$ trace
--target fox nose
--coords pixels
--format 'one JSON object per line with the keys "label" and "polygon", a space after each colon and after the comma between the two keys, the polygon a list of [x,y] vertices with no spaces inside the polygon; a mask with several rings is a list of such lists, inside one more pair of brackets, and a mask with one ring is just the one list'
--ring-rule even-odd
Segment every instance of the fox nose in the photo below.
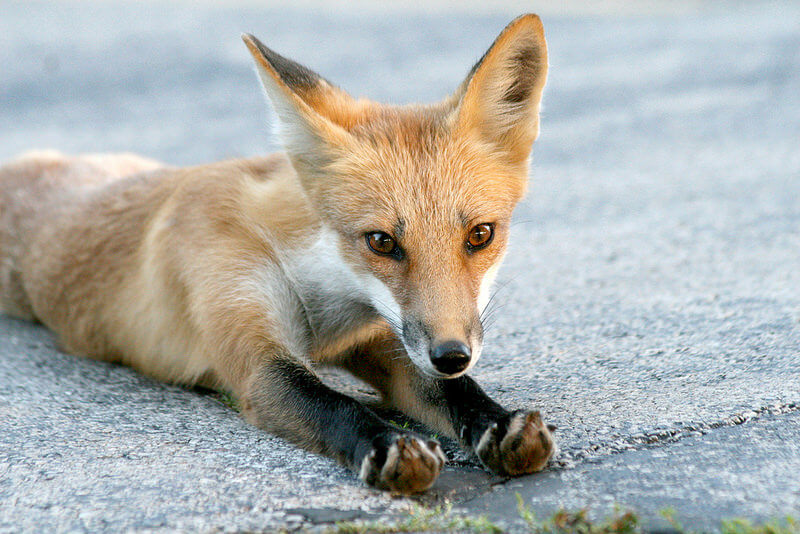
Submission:
{"label": "fox nose", "polygon": [[431,362],[435,369],[444,374],[448,375],[452,375],[460,372],[467,368],[470,362],[470,348],[461,341],[451,340],[440,343],[431,349],[430,358]]}

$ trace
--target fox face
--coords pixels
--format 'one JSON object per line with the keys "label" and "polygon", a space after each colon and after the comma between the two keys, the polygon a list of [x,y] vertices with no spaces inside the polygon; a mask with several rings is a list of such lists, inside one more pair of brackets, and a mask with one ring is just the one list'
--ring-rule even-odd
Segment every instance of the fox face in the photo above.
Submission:
{"label": "fox face", "polygon": [[482,314],[489,300],[490,289],[505,250],[513,208],[525,193],[530,149],[538,133],[540,100],[547,73],[547,51],[539,18],[522,16],[507,27],[453,95],[442,103],[425,106],[386,106],[364,100],[356,100],[315,73],[271,51],[252,36],[244,36],[262,82],[280,120],[281,135],[300,182],[338,252],[374,308],[395,331],[415,365],[430,376],[455,377],[467,372],[480,356],[483,338]]}
{"label": "fox face", "polygon": [[[436,375],[456,376],[467,371],[477,360],[481,351],[483,329],[480,315],[488,299],[489,287],[505,250],[512,210],[525,189],[525,180],[491,155],[484,147],[451,137],[448,132],[425,133],[430,139],[415,137],[406,142],[362,147],[360,153],[369,156],[339,161],[349,171],[337,178],[338,192],[343,196],[331,225],[339,229],[341,254],[367,278],[374,277],[387,291],[373,297],[390,303],[389,309],[383,315],[399,335],[412,359],[421,369]],[[368,188],[347,177],[365,176],[374,187]],[[393,127],[402,128],[414,119],[406,118]]]}

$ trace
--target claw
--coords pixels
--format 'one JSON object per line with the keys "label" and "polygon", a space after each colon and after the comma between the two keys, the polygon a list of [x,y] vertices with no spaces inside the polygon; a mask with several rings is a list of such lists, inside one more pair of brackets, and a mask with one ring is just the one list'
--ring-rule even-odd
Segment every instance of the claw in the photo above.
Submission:
{"label": "claw", "polygon": [[526,425],[532,423],[532,422],[537,425],[541,424],[542,422],[541,415],[539,411],[534,411],[529,413],[528,413],[526,417]]}
{"label": "claw", "polygon": [[370,485],[374,485],[379,471],[378,467],[375,461],[377,452],[373,449],[365,457],[362,462],[359,474],[360,479],[364,482]]}
{"label": "claw", "polygon": [[429,440],[428,443],[429,448],[433,451],[434,455],[439,459],[443,466],[448,460],[442,449],[440,445],[437,441],[433,440]]}

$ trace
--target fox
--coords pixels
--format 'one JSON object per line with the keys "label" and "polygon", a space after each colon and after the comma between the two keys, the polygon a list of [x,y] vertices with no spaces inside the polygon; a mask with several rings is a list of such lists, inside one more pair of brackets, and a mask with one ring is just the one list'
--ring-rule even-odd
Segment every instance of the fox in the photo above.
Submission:
{"label": "fox", "polygon": [[130,153],[69,156],[56,151],[29,152],[0,166],[0,312],[40,323],[54,332],[60,348],[71,354],[129,366],[159,381],[229,391],[247,421],[306,450],[332,458],[353,471],[366,485],[400,494],[420,493],[432,487],[447,460],[439,441],[385,421],[375,409],[325,385],[317,371],[322,365],[340,367],[375,388],[386,404],[473,452],[485,469],[508,478],[541,471],[556,452],[554,429],[537,410],[503,408],[467,375],[482,354],[484,313],[508,242],[512,211],[526,193],[531,149],[539,133],[540,106],[548,70],[547,47],[541,18],[529,13],[510,22],[454,92],[440,103],[420,105],[388,105],[353,97],[312,70],[274,52],[249,33],[242,36],[275,116],[284,152],[181,168]]}

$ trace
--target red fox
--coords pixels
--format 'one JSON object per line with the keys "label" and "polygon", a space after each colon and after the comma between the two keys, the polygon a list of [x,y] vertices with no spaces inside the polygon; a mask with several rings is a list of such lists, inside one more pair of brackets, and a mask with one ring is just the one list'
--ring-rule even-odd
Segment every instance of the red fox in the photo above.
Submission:
{"label": "red fox", "polygon": [[267,95],[276,112],[286,153],[179,169],[130,154],[69,157],[56,152],[29,153],[0,167],[0,311],[46,324],[69,353],[125,364],[160,380],[229,390],[238,400],[245,419],[306,449],[332,457],[352,469],[368,485],[405,494],[427,490],[435,481],[446,459],[437,441],[387,423],[366,406],[324,385],[314,374],[315,365],[338,365],[375,387],[389,404],[473,450],[486,468],[507,477],[540,471],[556,451],[552,431],[537,411],[507,410],[487,396],[467,374],[482,353],[482,315],[507,242],[512,211],[525,192],[531,146],[538,135],[540,102],[548,68],[546,43],[540,18],[531,14],[512,20],[450,98],[433,105],[389,106],[354,98],[310,70],[270,50],[251,35],[243,35]]}

